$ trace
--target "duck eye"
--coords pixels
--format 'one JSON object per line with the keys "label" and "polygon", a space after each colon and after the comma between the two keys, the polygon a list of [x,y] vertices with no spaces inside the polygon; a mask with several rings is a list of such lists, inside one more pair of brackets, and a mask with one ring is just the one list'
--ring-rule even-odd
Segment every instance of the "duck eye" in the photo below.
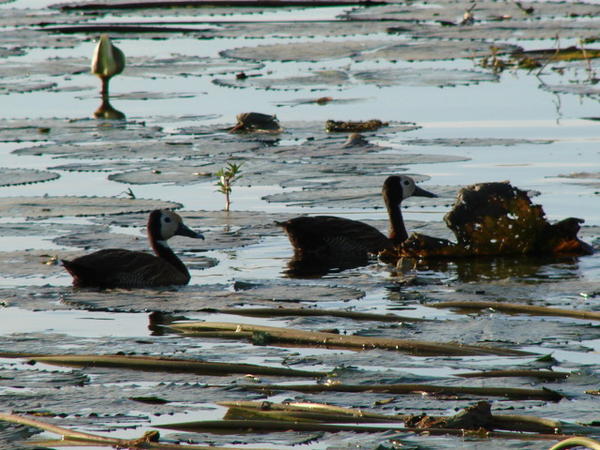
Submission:
{"label": "duck eye", "polygon": [[164,222],[169,223],[171,222],[171,218],[169,217],[165,217],[164,220]]}
{"label": "duck eye", "polygon": [[411,183],[407,180],[406,180],[402,183],[406,186],[407,186]]}

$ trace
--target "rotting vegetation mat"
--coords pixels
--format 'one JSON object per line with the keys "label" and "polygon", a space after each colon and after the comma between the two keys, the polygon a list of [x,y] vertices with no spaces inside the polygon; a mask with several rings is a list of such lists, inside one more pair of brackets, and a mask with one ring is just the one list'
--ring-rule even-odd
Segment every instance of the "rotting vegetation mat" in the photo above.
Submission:
{"label": "rotting vegetation mat", "polygon": [[[317,6],[310,2],[216,2],[197,11],[197,2],[70,2],[39,9],[3,7],[0,17],[1,96],[42,95],[91,100],[97,118],[73,118],[67,113],[8,117],[0,122],[0,144],[7,163],[0,168],[0,239],[8,246],[0,252],[2,314],[10,331],[0,335],[0,446],[53,448],[82,445],[140,448],[288,448],[302,444],[315,448],[418,448],[546,448],[577,435],[581,446],[598,439],[598,298],[600,291],[598,256],[505,255],[476,258],[382,261],[371,259],[364,267],[329,267],[318,273],[298,273],[288,242],[277,223],[296,215],[285,210],[360,214],[361,220],[385,231],[381,186],[387,174],[406,173],[440,197],[407,199],[403,209],[407,230],[447,239],[452,234],[438,216],[447,211],[464,182],[442,182],[444,173],[493,159],[495,170],[519,163],[521,154],[544,156],[565,152],[565,160],[589,154],[583,138],[563,139],[560,132],[462,137],[456,129],[434,135],[407,114],[394,120],[355,116],[376,90],[410,87],[416,89],[474,89],[483,85],[505,89],[506,78],[537,80],[534,88],[568,102],[597,97],[597,35],[600,6],[592,3],[478,2],[472,7],[444,0],[426,4],[350,2],[338,17],[320,21],[289,16]],[[206,235],[204,242],[175,238],[169,242],[193,275],[190,285],[177,288],[126,290],[73,289],[60,261],[109,247],[149,250],[144,234],[148,211],[157,208],[178,209],[189,227]],[[97,82],[88,72],[89,59],[77,53],[98,32],[108,32],[119,45],[141,43],[127,60],[125,75],[135,90],[115,89],[111,105],[96,100]],[[241,134],[227,132],[240,125],[226,105],[214,105],[189,80],[201,83],[217,95],[236,91],[241,103],[249,91],[288,113],[306,108],[327,108],[329,123],[306,114],[301,121],[278,114],[276,130],[250,124]],[[583,160],[581,171],[558,168],[543,186],[568,190],[577,185],[587,200],[598,197],[599,172]],[[223,212],[217,173],[232,162],[241,164],[241,177],[232,188],[233,211]],[[218,43],[219,50],[199,57],[182,51],[188,42]],[[600,228],[583,224],[578,236],[599,250]],[[245,199],[257,191],[265,211],[243,210]],[[190,98],[198,100],[194,114],[179,114],[176,108]],[[158,55],[153,50],[170,41],[180,50]],[[50,49],[59,52],[55,58],[27,57]],[[63,439],[41,441],[37,434],[43,430]],[[532,40],[549,44],[533,51]]]}

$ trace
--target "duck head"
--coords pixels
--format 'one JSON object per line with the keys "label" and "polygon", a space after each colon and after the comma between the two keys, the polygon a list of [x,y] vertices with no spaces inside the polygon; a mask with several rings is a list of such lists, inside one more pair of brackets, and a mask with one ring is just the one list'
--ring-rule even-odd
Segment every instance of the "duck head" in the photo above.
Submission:
{"label": "duck head", "polygon": [[202,234],[192,230],[184,224],[180,216],[171,210],[162,210],[155,210],[151,212],[148,222],[148,232],[151,238],[153,238],[158,241],[166,241],[175,235],[179,235],[193,238],[204,239]]}
{"label": "duck head", "polygon": [[383,187],[383,195],[390,204],[400,204],[405,199],[412,196],[431,197],[437,197],[437,195],[423,189],[416,185],[416,184],[412,178],[406,175],[391,175],[385,181]]}

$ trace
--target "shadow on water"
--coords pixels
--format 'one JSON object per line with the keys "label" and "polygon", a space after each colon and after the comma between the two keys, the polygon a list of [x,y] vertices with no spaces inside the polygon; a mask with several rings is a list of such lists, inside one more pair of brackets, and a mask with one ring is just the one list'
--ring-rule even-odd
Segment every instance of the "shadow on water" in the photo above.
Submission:
{"label": "shadow on water", "polygon": [[539,282],[574,279],[579,278],[579,257],[565,257],[561,258],[532,256],[503,256],[501,257],[488,257],[466,258],[451,260],[442,259],[422,261],[417,264],[417,271],[427,270],[444,273],[463,282],[485,281],[506,279],[535,282]]}

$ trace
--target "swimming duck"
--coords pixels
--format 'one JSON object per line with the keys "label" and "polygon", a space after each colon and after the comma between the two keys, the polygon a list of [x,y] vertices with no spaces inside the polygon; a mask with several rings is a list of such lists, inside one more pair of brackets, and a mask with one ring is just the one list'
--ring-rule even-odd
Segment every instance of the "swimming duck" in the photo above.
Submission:
{"label": "swimming duck", "polygon": [[122,72],[125,66],[125,55],[120,49],[113,45],[107,34],[102,34],[94,51],[91,67],[91,73],[100,77],[102,84],[101,94],[103,98],[108,97],[109,93],[109,82],[110,78]]}
{"label": "swimming duck", "polygon": [[71,261],[63,260],[63,264],[66,269],[73,277],[73,285],[77,287],[122,288],[142,288],[173,285],[186,285],[190,279],[190,275],[184,264],[175,254],[167,244],[167,240],[175,235],[204,239],[203,235],[192,230],[185,225],[179,215],[171,210],[153,210],[149,216],[147,227],[148,238],[156,256],[145,252],[122,249],[105,249],[75,259]]}
{"label": "swimming duck", "polygon": [[392,249],[407,239],[408,235],[403,220],[400,208],[402,200],[412,196],[435,197],[437,196],[417,186],[411,177],[404,175],[392,175],[387,178],[383,184],[382,193],[389,217],[389,236],[386,236],[374,227],[359,221],[332,216],[297,217],[284,222],[276,222],[287,234],[294,249],[294,259],[305,261],[309,260],[325,264],[353,261],[359,263],[367,260],[369,253],[377,253],[386,249]]}

